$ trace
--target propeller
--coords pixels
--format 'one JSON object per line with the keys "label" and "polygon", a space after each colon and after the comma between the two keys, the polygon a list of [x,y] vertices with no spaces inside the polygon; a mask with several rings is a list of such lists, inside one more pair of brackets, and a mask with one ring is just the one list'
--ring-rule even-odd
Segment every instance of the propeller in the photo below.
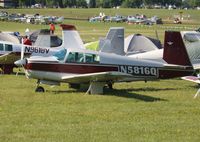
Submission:
{"label": "propeller", "polygon": [[24,48],[25,50],[23,42],[23,37],[21,40],[21,46],[22,44],[21,49],[21,60],[23,60],[24,56]]}
{"label": "propeller", "polygon": [[[26,71],[24,67],[24,66],[27,62],[26,58],[25,60],[24,57],[24,52],[25,48],[23,43],[23,39],[22,37],[21,44],[21,56],[20,60],[15,61],[14,64],[19,67],[22,67],[24,71],[24,72],[26,76]],[[19,68],[19,70],[16,74],[17,76],[20,70]]]}

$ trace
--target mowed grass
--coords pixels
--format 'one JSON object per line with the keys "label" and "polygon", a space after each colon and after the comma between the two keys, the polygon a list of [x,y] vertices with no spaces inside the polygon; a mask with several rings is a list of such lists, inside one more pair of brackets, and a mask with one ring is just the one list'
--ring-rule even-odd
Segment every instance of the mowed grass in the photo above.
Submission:
{"label": "mowed grass", "polygon": [[45,85],[46,93],[35,93],[34,90],[36,86],[36,80],[27,80],[24,76],[6,75],[1,75],[0,90],[0,139],[2,142],[13,141],[28,142],[35,141],[85,141],[120,141],[177,141],[200,141],[200,136],[199,132],[200,124],[200,107],[199,98],[193,100],[193,95],[196,91],[198,87],[192,83],[177,79],[171,80],[166,80],[144,83],[145,82],[123,83],[115,84],[113,91],[107,89],[105,95],[85,95],[85,92],[77,92],[73,89],[69,89],[65,83],[61,86],[52,88]]}

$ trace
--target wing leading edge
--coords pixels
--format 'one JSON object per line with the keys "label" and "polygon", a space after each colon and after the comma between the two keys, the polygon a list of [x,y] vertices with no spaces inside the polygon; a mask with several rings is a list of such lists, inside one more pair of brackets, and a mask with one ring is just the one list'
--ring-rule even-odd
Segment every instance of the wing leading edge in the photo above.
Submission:
{"label": "wing leading edge", "polygon": [[95,81],[96,82],[100,82],[115,81],[119,81],[126,77],[131,77],[131,75],[125,73],[117,72],[111,71],[113,72],[104,72],[94,73],[84,74],[78,75],[66,76],[62,77],[62,80],[67,82],[74,83],[86,83]]}
{"label": "wing leading edge", "polygon": [[200,81],[198,77],[194,76],[184,76],[186,77],[182,77],[181,79],[189,81],[200,84]]}

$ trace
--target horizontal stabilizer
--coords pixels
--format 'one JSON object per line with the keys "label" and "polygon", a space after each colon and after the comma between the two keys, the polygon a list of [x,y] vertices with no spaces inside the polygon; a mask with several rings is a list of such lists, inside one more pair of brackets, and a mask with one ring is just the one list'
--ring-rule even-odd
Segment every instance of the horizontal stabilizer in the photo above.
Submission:
{"label": "horizontal stabilizer", "polygon": [[194,76],[184,76],[186,77],[182,77],[181,79],[193,82],[200,84],[200,81],[198,77]]}

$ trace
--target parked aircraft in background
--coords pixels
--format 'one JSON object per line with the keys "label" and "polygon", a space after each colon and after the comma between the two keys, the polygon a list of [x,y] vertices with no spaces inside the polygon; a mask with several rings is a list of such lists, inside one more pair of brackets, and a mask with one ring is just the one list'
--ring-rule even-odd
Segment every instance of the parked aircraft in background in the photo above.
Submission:
{"label": "parked aircraft in background", "polygon": [[126,22],[127,20],[128,19],[124,16],[118,15],[114,16],[105,16],[103,20],[105,22],[116,22],[117,23],[122,22]]}
{"label": "parked aircraft in background", "polygon": [[[149,60],[162,62],[163,58],[163,54],[164,50],[159,40],[143,36],[138,34],[129,36],[124,40],[124,28],[118,27],[114,27],[116,28],[110,28],[110,29],[105,39],[100,39],[99,45],[100,49],[101,52],[114,53],[120,55],[127,56],[132,58]],[[182,31],[180,32],[181,36],[179,37],[174,37],[172,38],[176,38],[176,42],[170,43],[174,45],[175,46],[182,46],[186,48],[188,54],[192,64],[195,69],[200,69],[200,33],[196,31]],[[172,40],[174,40],[169,37],[165,36],[165,38],[167,38]]]}
{"label": "parked aircraft in background", "polygon": [[[67,47],[65,54],[54,54],[54,56],[48,57],[35,57],[35,56],[17,61],[16,64],[20,66],[21,64],[25,69],[25,73],[28,78],[33,78],[38,80],[38,85],[36,89],[37,92],[44,92],[44,88],[40,86],[41,83],[51,85],[59,85],[61,82],[73,84],[89,84],[88,92],[92,94],[103,94],[103,89],[106,84],[111,88],[113,83],[118,82],[143,81],[162,79],[177,77],[179,77],[192,74],[194,71],[191,63],[184,46],[176,46],[180,43],[174,44],[170,43],[175,43],[177,38],[181,38],[180,32],[166,32],[165,45],[164,49],[163,60],[159,62],[157,61],[146,60],[136,59],[124,56],[102,52],[88,50],[81,48],[73,48],[73,44],[67,41],[63,43]],[[77,29],[72,25],[62,25],[63,30],[70,30],[74,31]],[[77,45],[80,43],[76,43],[72,43]]]}
{"label": "parked aircraft in background", "polygon": [[[180,32],[181,37],[166,37],[165,35],[165,40],[166,42],[166,38],[171,39],[171,41],[174,41],[174,42],[165,43],[164,47],[167,44],[171,44],[175,46],[181,46],[185,47],[188,55],[192,64],[195,69],[200,69],[200,63],[200,33],[195,31],[184,31]],[[135,54],[129,55],[128,56],[132,58],[142,59],[149,60],[157,61],[161,61],[164,53],[164,49],[160,49],[158,50],[154,50],[147,52]],[[177,61],[179,59],[178,55],[177,57]],[[175,52],[179,52],[178,50]],[[176,39],[175,42],[174,39],[175,39]]]}
{"label": "parked aircraft in background", "polygon": [[62,15],[61,17],[55,16],[47,16],[39,15],[38,13],[36,14],[24,14],[16,13],[8,14],[8,13],[4,11],[0,11],[0,21],[5,21],[16,22],[32,24],[48,24],[52,23],[56,24],[60,24],[64,21],[64,17]]}
{"label": "parked aircraft in background", "polygon": [[127,21],[128,23],[139,24],[149,25],[158,24],[163,24],[162,19],[156,16],[154,16],[150,18],[148,18],[144,15],[135,14],[137,15],[133,16],[129,16],[127,17]]}
{"label": "parked aircraft in background", "polygon": [[162,48],[161,42],[159,40],[155,39],[145,36],[138,34],[129,35],[128,37],[124,38],[124,28],[122,27],[113,27],[111,28],[110,28],[105,38],[101,38],[99,42],[99,49],[101,52],[114,53],[120,55],[128,56],[129,55],[142,53],[155,50],[158,50]]}
{"label": "parked aircraft in background", "polygon": [[[63,39],[62,44],[58,47],[52,48],[44,46],[37,46],[38,45],[33,46],[18,44],[6,41],[0,41],[0,66],[2,69],[4,74],[8,74],[12,73],[13,69],[15,66],[14,62],[17,60],[19,60],[21,55],[21,48],[24,47],[24,51],[25,55],[31,56],[29,55],[36,56],[52,56],[52,55],[60,53],[60,54],[66,50],[63,50],[69,48],[66,44],[65,46],[65,42],[68,42],[71,48],[85,48],[81,39],[77,31],[75,30],[66,30],[64,31],[63,32]],[[40,37],[39,40],[41,40]],[[41,45],[41,43],[39,44]],[[44,45],[46,45],[45,43]]]}

